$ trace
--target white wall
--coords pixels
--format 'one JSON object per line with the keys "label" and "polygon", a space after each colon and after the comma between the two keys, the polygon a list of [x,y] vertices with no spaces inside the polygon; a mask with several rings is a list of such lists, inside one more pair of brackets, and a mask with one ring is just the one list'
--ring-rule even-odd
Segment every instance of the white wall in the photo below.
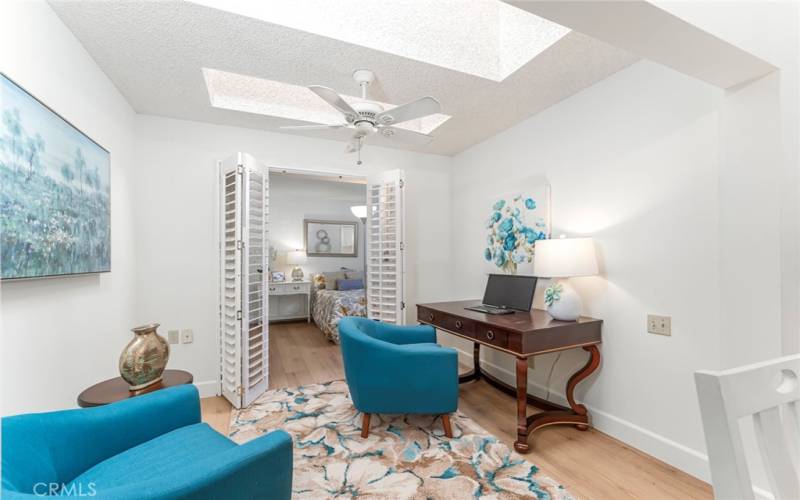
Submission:
{"label": "white wall", "polygon": [[303,219],[353,222],[357,224],[357,257],[308,257],[307,263],[300,266],[308,280],[315,273],[337,271],[343,267],[358,270],[364,269],[365,231],[362,221],[353,215],[350,207],[356,205],[364,205],[366,201],[366,184],[326,180],[320,176],[302,176],[273,173],[270,177],[270,218],[269,225],[270,244],[279,252],[273,270],[286,272],[288,278],[293,267],[286,263],[286,253],[291,250],[304,248]]}
{"label": "white wall", "polygon": [[134,297],[133,218],[130,178],[133,168],[133,130],[134,112],[74,37],[46,4],[37,2],[0,1],[0,69],[111,152],[111,220],[112,230],[111,273],[4,283],[0,289],[0,319],[2,343],[2,414],[11,414],[75,406],[77,396],[81,390],[101,380],[118,375],[117,363],[120,352],[132,337]]}
{"label": "white wall", "polygon": [[[722,250],[720,268],[721,322],[721,367],[733,367],[800,351],[800,255],[797,250],[800,231],[800,197],[798,179],[800,171],[800,2],[724,2],[659,2],[661,7],[715,35],[775,65],[779,70],[760,79],[726,91],[721,115],[720,244]],[[756,493],[763,498],[768,490],[766,476],[755,441],[751,418],[742,420],[743,438]],[[757,228],[752,244],[740,245],[741,237],[750,228]]]}
{"label": "white wall", "polygon": [[[591,408],[597,428],[693,473],[702,475],[704,443],[692,376],[693,370],[720,365],[719,230],[720,217],[719,158],[721,90],[650,62],[640,62],[455,157],[452,206],[454,255],[453,294],[463,298],[480,297],[485,282],[482,254],[484,248],[486,208],[474,201],[543,180],[551,183],[553,234],[590,235],[596,238],[603,276],[573,280],[584,300],[585,313],[603,319],[603,364],[597,376],[580,384],[577,393]],[[561,396],[568,377],[586,361],[587,353],[577,350],[564,352],[555,369],[550,388]],[[539,356],[530,376],[531,391],[543,396],[548,373],[557,355]],[[646,333],[647,312],[672,315],[672,337],[658,336]],[[502,379],[513,380],[512,357],[490,350],[483,358]],[[541,289],[536,301],[541,306]]]}
{"label": "white wall", "polygon": [[[800,200],[798,179],[800,168],[800,3],[795,1],[775,2],[741,1],[689,2],[659,1],[660,7],[761,58],[778,67],[778,71],[760,80],[727,91],[728,110],[726,114],[725,142],[721,145],[728,158],[725,162],[732,172],[740,171],[751,176],[749,180],[761,185],[768,180],[779,180],[771,202],[780,204],[780,215],[767,222],[770,238],[780,239],[779,259],[770,261],[780,265],[781,296],[778,303],[781,334],[780,349],[785,354],[800,352],[800,258],[798,243],[800,228]],[[725,366],[732,366],[764,357],[776,349],[771,337],[767,343],[756,341],[732,342],[725,357]],[[766,329],[757,319],[729,325],[733,328]],[[740,338],[747,336],[740,330],[735,333]],[[764,272],[776,273],[775,267],[771,267]],[[745,304],[748,297],[738,298]],[[733,181],[729,187],[737,189]]]}
{"label": "white wall", "polygon": [[139,322],[160,321],[164,330],[190,328],[194,329],[195,343],[173,346],[170,366],[190,370],[205,393],[212,390],[218,378],[218,269],[216,211],[217,189],[216,162],[242,150],[249,153],[268,166],[335,172],[369,176],[384,170],[400,168],[406,173],[406,295],[410,317],[414,318],[416,301],[446,300],[450,293],[450,176],[451,158],[367,146],[361,155],[365,165],[356,168],[354,157],[342,155],[343,143],[247,129],[139,115],[136,120],[136,167],[135,192],[137,201],[136,234],[137,277],[136,282],[136,318]]}

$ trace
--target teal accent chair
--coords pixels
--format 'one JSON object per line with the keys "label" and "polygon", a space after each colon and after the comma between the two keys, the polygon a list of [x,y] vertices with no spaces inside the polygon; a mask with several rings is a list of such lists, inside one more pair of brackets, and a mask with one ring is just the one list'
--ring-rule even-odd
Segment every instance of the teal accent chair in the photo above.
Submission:
{"label": "teal accent chair", "polygon": [[456,349],[437,346],[435,330],[432,326],[401,326],[379,322],[359,317],[344,317],[338,324],[345,375],[354,406],[363,413],[361,437],[368,438],[370,414],[423,414],[442,415],[442,422],[446,437],[452,437],[449,414],[456,411],[458,402],[458,359]]}
{"label": "teal accent chair", "polygon": [[236,444],[201,422],[198,390],[192,384],[165,389],[105,406],[7,417],[2,419],[2,499],[26,499],[47,495],[96,497],[104,500],[185,499],[289,499],[291,495],[292,473],[292,444],[290,436],[285,431],[275,431],[241,445]]}

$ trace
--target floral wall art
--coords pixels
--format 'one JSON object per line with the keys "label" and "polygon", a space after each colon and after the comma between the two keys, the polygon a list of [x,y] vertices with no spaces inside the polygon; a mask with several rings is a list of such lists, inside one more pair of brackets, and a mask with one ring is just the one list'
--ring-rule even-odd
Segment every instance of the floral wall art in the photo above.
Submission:
{"label": "floral wall art", "polygon": [[486,231],[486,244],[483,257],[490,271],[495,273],[500,272],[511,274],[533,274],[534,245],[536,241],[550,237],[550,187],[544,184],[530,189],[492,198],[488,210],[488,218],[485,223]]}
{"label": "floral wall art", "polygon": [[14,279],[110,271],[110,154],[72,125],[5,76],[0,73],[0,249],[0,279]]}

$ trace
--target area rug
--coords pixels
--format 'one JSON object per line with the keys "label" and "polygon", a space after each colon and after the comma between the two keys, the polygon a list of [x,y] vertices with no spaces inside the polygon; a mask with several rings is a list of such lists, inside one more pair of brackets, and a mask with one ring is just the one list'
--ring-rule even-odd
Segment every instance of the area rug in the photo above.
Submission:
{"label": "area rug", "polygon": [[276,429],[283,429],[291,434],[294,442],[294,467],[293,486],[294,498],[341,498],[364,497],[380,499],[460,499],[473,498],[506,499],[513,498],[572,499],[571,495],[561,486],[466,416],[459,412],[451,417],[454,438],[450,439],[444,436],[440,417],[417,415],[373,415],[369,438],[360,437],[361,414],[353,407],[345,381],[332,382],[268,391],[247,409],[235,410],[231,416],[230,438],[241,444]]}

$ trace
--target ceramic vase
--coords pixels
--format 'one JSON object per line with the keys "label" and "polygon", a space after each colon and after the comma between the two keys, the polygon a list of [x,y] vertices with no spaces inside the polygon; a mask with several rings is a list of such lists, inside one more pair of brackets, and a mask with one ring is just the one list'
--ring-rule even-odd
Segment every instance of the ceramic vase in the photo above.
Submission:
{"label": "ceramic vase", "polygon": [[580,297],[574,289],[570,285],[568,280],[557,280],[545,292],[545,303],[547,307],[547,312],[555,319],[563,321],[575,321],[580,317],[582,306]]}
{"label": "ceramic vase", "polygon": [[119,357],[119,369],[121,376],[129,385],[130,391],[138,391],[161,382],[163,373],[169,357],[169,345],[165,339],[156,333],[159,324],[156,323],[133,328],[134,337],[127,345]]}

